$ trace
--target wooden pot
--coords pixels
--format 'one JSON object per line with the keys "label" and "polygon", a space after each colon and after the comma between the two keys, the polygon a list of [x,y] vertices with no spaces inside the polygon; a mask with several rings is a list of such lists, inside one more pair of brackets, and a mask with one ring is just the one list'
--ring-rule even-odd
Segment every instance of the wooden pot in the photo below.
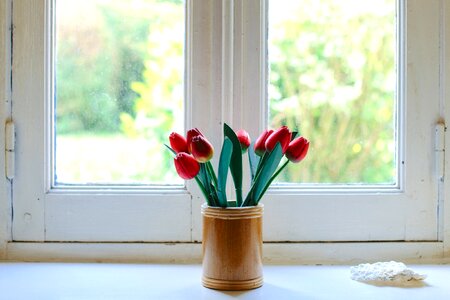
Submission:
{"label": "wooden pot", "polygon": [[210,207],[205,204],[201,208],[203,219],[203,240],[202,244],[203,254],[203,272],[202,283],[204,287],[221,290],[245,290],[257,288],[263,285],[262,250],[262,225],[263,205],[244,207],[230,207],[226,208]]}

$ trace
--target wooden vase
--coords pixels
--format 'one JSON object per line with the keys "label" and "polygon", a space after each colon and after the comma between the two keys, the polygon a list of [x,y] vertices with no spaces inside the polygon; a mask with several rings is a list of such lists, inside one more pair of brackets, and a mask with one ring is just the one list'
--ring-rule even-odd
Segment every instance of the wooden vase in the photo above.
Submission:
{"label": "wooden vase", "polygon": [[230,207],[224,208],[214,207],[210,207],[205,204],[201,208],[203,219],[203,239],[202,243],[203,257],[203,270],[202,283],[204,287],[221,290],[245,290],[257,288],[263,285],[262,250],[262,225],[263,205],[244,207]]}

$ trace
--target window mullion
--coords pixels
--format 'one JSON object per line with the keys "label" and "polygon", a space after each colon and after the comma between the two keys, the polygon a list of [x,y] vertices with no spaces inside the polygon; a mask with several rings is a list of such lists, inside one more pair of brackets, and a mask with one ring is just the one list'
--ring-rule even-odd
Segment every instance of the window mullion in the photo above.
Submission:
{"label": "window mullion", "polygon": [[[186,81],[187,121],[186,128],[199,128],[208,138],[215,147],[215,153],[212,163],[216,167],[222,141],[222,126],[224,115],[224,100],[227,96],[224,91],[223,73],[225,69],[223,57],[223,37],[224,33],[223,24],[223,8],[225,4],[218,0],[213,1],[187,1],[187,30]],[[192,211],[192,241],[200,240],[201,233],[200,228],[200,207],[204,200],[203,196],[194,180],[185,182],[192,197],[191,207]]]}
{"label": "window mullion", "polygon": [[249,132],[252,137],[256,137],[267,125],[267,109],[266,92],[267,88],[266,84],[267,72],[266,60],[267,16],[267,2],[255,0],[236,0],[234,7],[234,74],[233,123],[240,127],[244,128]]}

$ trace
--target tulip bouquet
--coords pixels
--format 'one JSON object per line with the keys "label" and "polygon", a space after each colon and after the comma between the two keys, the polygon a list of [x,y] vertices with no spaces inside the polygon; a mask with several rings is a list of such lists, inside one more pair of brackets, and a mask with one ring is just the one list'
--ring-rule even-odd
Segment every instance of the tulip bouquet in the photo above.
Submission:
{"label": "tulip bouquet", "polygon": [[[272,182],[290,162],[298,163],[305,158],[309,148],[309,141],[303,137],[296,137],[297,133],[290,131],[288,127],[283,126],[277,130],[265,130],[254,143],[251,143],[249,135],[245,130],[233,131],[228,125],[224,123],[224,139],[219,159],[217,175],[210,161],[214,153],[214,148],[202,133],[196,128],[189,130],[186,137],[174,132],[169,135],[170,146],[165,146],[175,155],[174,162],[177,173],[183,179],[195,179],[206,199],[207,204],[214,207],[243,206],[256,206]],[[247,149],[251,180],[250,189],[244,199],[242,193],[242,158]],[[236,193],[236,202],[227,201],[226,193],[226,183],[229,169],[232,176]],[[284,156],[286,157],[285,161],[279,166]]]}

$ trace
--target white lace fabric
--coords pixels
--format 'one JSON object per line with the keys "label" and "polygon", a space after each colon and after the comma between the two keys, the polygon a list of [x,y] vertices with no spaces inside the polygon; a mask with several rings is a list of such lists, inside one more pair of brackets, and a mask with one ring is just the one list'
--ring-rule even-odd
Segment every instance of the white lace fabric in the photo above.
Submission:
{"label": "white lace fabric", "polygon": [[407,267],[404,263],[392,261],[388,262],[377,262],[372,264],[368,263],[358,265],[350,268],[351,279],[356,281],[371,282],[403,282],[420,281],[425,279],[426,275],[417,273],[411,269]]}

